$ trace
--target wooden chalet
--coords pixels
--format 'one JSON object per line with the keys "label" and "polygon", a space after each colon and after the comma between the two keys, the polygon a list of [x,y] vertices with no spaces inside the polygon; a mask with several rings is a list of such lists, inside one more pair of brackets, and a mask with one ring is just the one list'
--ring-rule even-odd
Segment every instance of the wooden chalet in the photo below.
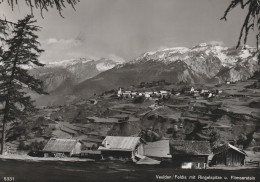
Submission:
{"label": "wooden chalet", "polygon": [[144,155],[144,141],[139,137],[134,137],[114,136],[108,136],[103,140],[102,145],[104,146],[101,146],[97,149],[101,151],[101,155],[105,158],[111,157],[116,158],[132,159],[134,162],[135,160],[136,155]]}
{"label": "wooden chalet", "polygon": [[73,139],[61,139],[51,138],[45,146],[43,150],[45,158],[46,157],[69,157],[75,155],[79,155],[81,151],[81,148],[82,144],[80,141]]}
{"label": "wooden chalet", "polygon": [[172,160],[174,167],[179,168],[206,168],[206,167],[208,163],[208,157],[211,152],[209,142],[205,141],[199,141],[179,140],[171,140],[169,144],[170,146],[170,153],[172,157]]}
{"label": "wooden chalet", "polygon": [[244,151],[230,144],[225,144],[227,145],[223,145],[217,148],[213,151],[214,155],[212,159],[212,160],[211,164],[214,165],[234,166],[238,166],[245,165],[245,158],[247,155]]}

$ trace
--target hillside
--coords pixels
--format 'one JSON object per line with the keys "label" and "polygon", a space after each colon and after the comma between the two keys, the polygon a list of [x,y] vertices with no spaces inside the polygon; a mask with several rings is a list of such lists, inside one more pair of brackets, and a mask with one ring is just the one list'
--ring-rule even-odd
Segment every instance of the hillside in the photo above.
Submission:
{"label": "hillside", "polygon": [[147,52],[131,62],[115,66],[114,68],[104,72],[92,78],[82,82],[76,85],[71,93],[80,96],[89,96],[95,93],[98,93],[102,91],[120,87],[125,87],[138,84],[141,82],[151,82],[155,80],[164,80],[170,83],[177,83],[181,82],[190,83],[199,83],[203,84],[208,83],[223,83],[227,81],[234,82],[250,78],[259,68],[256,51],[254,48],[246,47],[245,49],[239,48],[239,49],[203,44],[189,48],[173,48],[152,52]]}
{"label": "hillside", "polygon": [[[160,139],[167,139],[171,138],[191,140],[209,140],[213,145],[217,142],[229,142],[242,146],[248,150],[259,151],[260,145],[259,141],[260,137],[259,133],[260,125],[259,105],[260,101],[259,96],[259,89],[248,87],[260,82],[254,78],[246,81],[241,81],[231,84],[221,84],[217,85],[207,84],[174,84],[144,88],[137,86],[129,87],[125,89],[134,92],[148,92],[152,91],[157,92],[162,89],[168,91],[167,97],[163,98],[155,94],[142,100],[138,100],[130,97],[118,97],[116,91],[107,91],[99,95],[93,96],[92,99],[82,99],[64,106],[54,107],[46,107],[40,110],[40,113],[33,117],[27,122],[17,125],[18,129],[13,132],[13,136],[9,136],[8,142],[14,143],[18,143],[25,140],[27,146],[36,140],[46,142],[50,137],[67,138],[76,138],[88,143],[100,143],[105,135],[134,136],[142,136],[148,141],[156,141]],[[213,98],[201,91],[206,90],[214,94]],[[193,93],[190,91],[192,87],[199,91]]]}
{"label": "hillside", "polygon": [[81,82],[91,78],[97,75],[102,72],[110,69],[117,65],[122,63],[122,60],[114,60],[102,58],[97,60],[90,59],[84,58],[79,58],[81,59],[67,60],[50,63],[40,68],[36,68],[29,70],[30,74],[43,81],[44,83],[44,90],[50,94],[46,96],[42,96],[36,95],[32,93],[31,94],[36,101],[36,105],[45,105],[60,104],[64,104],[64,96],[68,96],[72,91],[73,87]]}

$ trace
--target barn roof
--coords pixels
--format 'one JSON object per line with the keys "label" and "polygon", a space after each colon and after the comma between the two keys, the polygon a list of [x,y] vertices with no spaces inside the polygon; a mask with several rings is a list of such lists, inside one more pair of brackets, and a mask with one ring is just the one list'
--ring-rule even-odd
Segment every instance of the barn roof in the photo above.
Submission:
{"label": "barn roof", "polygon": [[216,154],[223,153],[221,152],[225,151],[229,149],[232,149],[242,154],[247,156],[247,154],[242,150],[230,144],[225,144],[227,145],[223,145],[215,149],[213,153]]}
{"label": "barn roof", "polygon": [[211,153],[210,146],[209,142],[205,141],[198,141],[180,140],[171,140],[170,143],[170,154],[173,155],[208,155]]}
{"label": "barn roof", "polygon": [[45,146],[43,150],[43,151],[48,152],[71,152],[75,146],[78,141],[74,139],[59,139],[51,138]]}
{"label": "barn roof", "polygon": [[133,137],[115,136],[107,136],[103,141],[102,143],[104,146],[105,147],[101,146],[100,145],[99,150],[108,150],[125,151],[134,151],[137,145],[141,142],[142,142],[140,137]]}

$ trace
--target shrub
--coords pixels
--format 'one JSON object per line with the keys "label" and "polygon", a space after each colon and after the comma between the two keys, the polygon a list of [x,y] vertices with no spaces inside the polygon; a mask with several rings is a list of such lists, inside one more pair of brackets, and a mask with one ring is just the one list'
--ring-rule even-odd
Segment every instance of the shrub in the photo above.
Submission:
{"label": "shrub", "polygon": [[133,99],[133,103],[143,103],[145,101],[145,97],[144,96],[141,96],[137,97]]}

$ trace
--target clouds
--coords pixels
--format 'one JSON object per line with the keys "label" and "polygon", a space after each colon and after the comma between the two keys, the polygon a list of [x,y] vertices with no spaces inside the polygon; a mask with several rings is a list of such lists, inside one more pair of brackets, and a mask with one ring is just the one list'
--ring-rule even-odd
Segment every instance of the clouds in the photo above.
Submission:
{"label": "clouds", "polygon": [[80,46],[83,42],[82,40],[76,39],[62,39],[50,38],[45,41],[46,45],[51,46],[65,48],[70,48]]}
{"label": "clouds", "polygon": [[58,42],[58,40],[54,38],[51,38],[47,40],[46,43],[48,45],[53,44]]}
{"label": "clouds", "polygon": [[[127,61],[135,58],[145,52],[174,47],[191,47],[202,42],[208,42],[208,44],[219,45],[232,46],[236,45],[238,36],[242,21],[243,14],[238,11],[234,11],[228,23],[219,20],[229,3],[228,1],[203,0],[190,1],[176,0],[96,0],[85,0],[76,5],[76,11],[66,7],[62,13],[65,18],[61,18],[56,10],[52,9],[47,13],[44,14],[44,19],[41,18],[40,14],[35,13],[38,25],[43,28],[39,33],[42,45],[42,47],[45,51],[40,58],[43,62],[57,61],[65,59],[70,59],[82,57],[106,57],[112,54],[122,57]],[[9,20],[15,20],[24,16],[26,6],[21,4],[20,10],[10,11],[10,7],[0,6],[0,11],[4,13]],[[251,40],[249,36],[249,45]]]}
{"label": "clouds", "polygon": [[224,46],[224,42],[223,41],[213,40],[211,41],[209,41],[208,44],[213,45]]}
{"label": "clouds", "polygon": [[41,59],[43,61],[47,63],[48,62],[50,62],[54,60],[70,59],[72,58],[85,57],[84,50],[84,41],[81,40],[76,38],[72,38],[66,39],[62,38],[62,39],[53,38],[49,38],[46,40],[42,41],[42,46],[45,51],[42,56]]}

